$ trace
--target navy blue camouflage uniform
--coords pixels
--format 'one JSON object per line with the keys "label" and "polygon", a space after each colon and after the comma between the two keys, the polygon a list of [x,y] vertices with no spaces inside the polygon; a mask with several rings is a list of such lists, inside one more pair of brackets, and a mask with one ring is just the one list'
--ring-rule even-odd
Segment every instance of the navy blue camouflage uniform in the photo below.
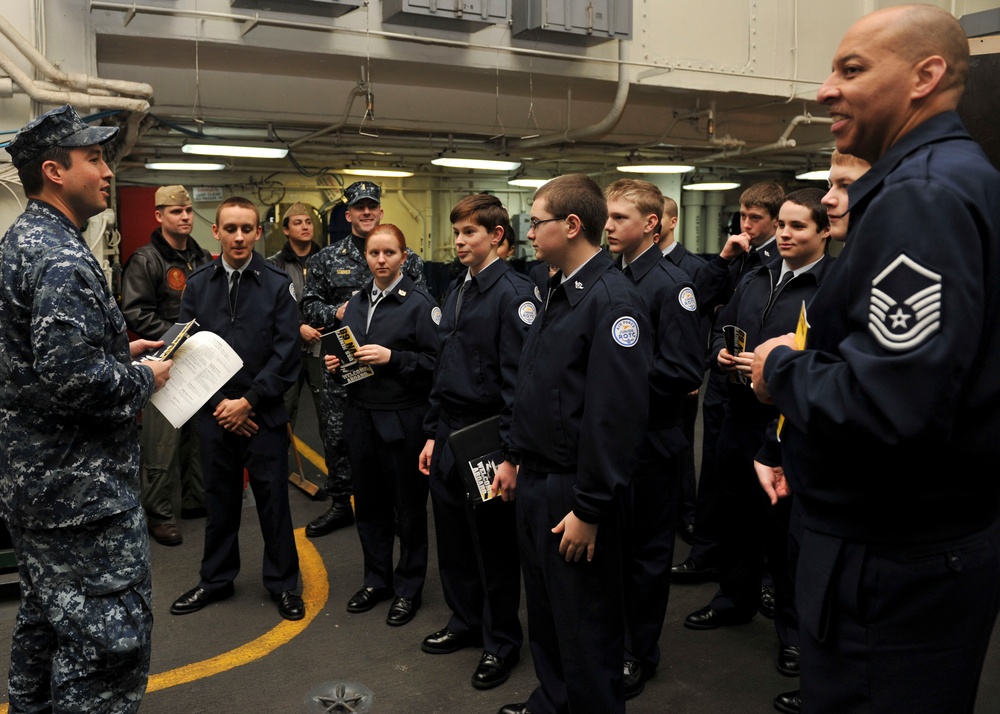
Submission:
{"label": "navy blue camouflage uniform", "polygon": [[[299,571],[288,497],[288,416],[283,397],[298,377],[300,362],[299,315],[288,275],[268,262],[256,251],[243,269],[234,310],[230,306],[229,279],[220,257],[190,274],[181,307],[180,321],[198,320],[199,326],[222,337],[244,361],[242,367],[196,415],[199,421],[207,512],[204,552],[201,565],[199,587],[210,593],[230,586],[240,570],[239,531],[243,504],[244,468],[248,474],[264,542],[263,585],[273,596],[297,588]],[[256,433],[249,437],[230,432],[218,424],[213,412],[222,400],[245,398],[252,407],[251,419],[260,427]]]}
{"label": "navy blue camouflage uniform", "polygon": [[[475,533],[470,533],[469,502],[447,438],[456,430],[499,414],[502,445],[508,448],[512,402],[523,342],[540,304],[534,285],[499,258],[473,276],[463,291],[461,309],[456,320],[456,301],[468,271],[456,280],[445,301],[439,332],[441,342],[424,430],[426,438],[435,440],[429,474],[440,573],[445,599],[452,613],[446,629],[458,634],[472,633],[474,641],[482,637],[483,649],[503,659],[519,656],[524,637],[518,612],[520,604],[520,564],[517,547],[514,504],[497,499],[474,510]],[[485,581],[476,563],[481,556]]]}
{"label": "navy blue camouflage uniform", "polygon": [[774,349],[763,367],[769,390],[786,419],[781,435],[783,466],[804,519],[796,582],[802,654],[801,692],[811,711],[932,712],[972,711],[987,647],[1000,604],[1000,482],[993,467],[1000,459],[1000,373],[996,365],[1000,340],[1000,175],[968,134],[956,112],[945,112],[921,123],[900,138],[849,190],[850,222],[847,244],[810,303],[806,350]]}
{"label": "navy blue camouflage uniform", "polygon": [[[513,458],[520,462],[516,503],[518,536],[527,605],[529,637],[538,683],[525,708],[541,714],[572,712],[624,713],[623,670],[624,628],[622,584],[623,580],[620,505],[633,475],[637,454],[646,435],[649,397],[648,375],[652,364],[653,334],[638,292],[601,250],[564,283],[560,271],[550,279],[548,301],[530,329],[522,353],[513,408],[510,437]],[[598,525],[594,559],[568,563],[558,552],[561,536],[550,532],[571,510],[582,521]]]}
{"label": "navy blue camouflage uniform", "polygon": [[148,680],[152,628],[150,556],[145,520],[139,502],[139,441],[136,417],[155,390],[152,370],[132,364],[126,325],[100,267],[77,227],[54,206],[32,199],[0,242],[0,453],[0,514],[9,528],[18,562],[22,603],[14,626],[9,681],[10,711],[136,712]]}
{"label": "navy blue camouflage uniform", "polygon": [[[364,252],[364,239],[351,235],[329,246],[323,248],[311,258],[300,301],[301,312],[307,322],[327,334],[340,325],[336,317],[338,308],[360,290],[371,276]],[[349,502],[351,495],[351,477],[346,445],[343,440],[343,419],[346,406],[346,394],[343,385],[335,375],[324,371],[322,436],[328,473],[323,490],[336,502]],[[408,275],[419,288],[426,290],[426,280],[423,274],[423,261],[415,252],[409,251],[401,272]]]}
{"label": "navy blue camouflage uniform", "polygon": [[[438,344],[437,325],[441,312],[435,299],[403,275],[398,283],[381,298],[372,280],[348,302],[342,325],[350,327],[359,345],[376,344],[392,351],[387,365],[372,365],[373,375],[346,385],[348,404],[343,428],[351,465],[357,529],[364,556],[364,587],[394,592],[395,596],[420,601],[428,563],[427,499],[429,486],[427,477],[419,471],[419,457],[425,442],[423,428]],[[397,516],[399,528],[399,560],[393,568],[393,554]],[[373,287],[378,300],[368,325]]]}
{"label": "navy blue camouflage uniform", "polygon": [[636,287],[652,326],[649,336],[654,345],[653,363],[649,376],[649,419],[632,482],[624,500],[625,618],[625,659],[640,662],[647,677],[657,668],[660,659],[659,640],[668,603],[679,503],[684,450],[690,445],[683,426],[684,407],[688,394],[701,384],[704,364],[704,332],[693,283],[686,273],[664,258],[658,247],[653,245],[625,267],[624,272]]}

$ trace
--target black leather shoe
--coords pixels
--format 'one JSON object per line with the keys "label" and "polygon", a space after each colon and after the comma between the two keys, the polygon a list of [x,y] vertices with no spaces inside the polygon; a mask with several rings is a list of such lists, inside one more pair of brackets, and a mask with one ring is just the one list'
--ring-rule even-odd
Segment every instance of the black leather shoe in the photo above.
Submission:
{"label": "black leather shoe", "polygon": [[305,531],[306,535],[312,538],[326,535],[340,528],[352,525],[355,521],[353,511],[349,502],[335,502],[324,514],[307,524]]}
{"label": "black leather shoe", "polygon": [[715,611],[711,606],[707,606],[687,616],[684,622],[684,627],[695,630],[709,630],[724,626],[733,626],[746,624],[751,621],[753,616],[747,617],[741,617],[725,611]]}
{"label": "black leather shoe", "polygon": [[420,645],[423,652],[431,654],[449,654],[464,648],[475,646],[481,646],[481,641],[470,632],[462,633],[457,633],[445,628],[426,636]]}
{"label": "black leather shoe", "polygon": [[490,689],[503,684],[509,678],[510,672],[519,660],[519,655],[515,654],[506,658],[502,658],[489,652],[484,651],[471,680],[473,687],[483,690]]}
{"label": "black leather shoe", "polygon": [[772,701],[775,709],[786,714],[799,714],[801,710],[801,690],[796,690],[780,694]]}
{"label": "black leather shoe", "polygon": [[671,582],[683,584],[693,584],[705,582],[712,580],[717,580],[720,570],[718,567],[706,567],[690,557],[682,563],[671,568]]}
{"label": "black leather shoe", "polygon": [[391,626],[401,626],[410,622],[414,617],[420,605],[420,598],[413,598],[395,597],[389,609],[386,620],[386,623]]}
{"label": "black leather shoe", "polygon": [[174,615],[182,615],[196,612],[211,603],[227,599],[234,594],[234,585],[230,583],[220,588],[209,592],[199,586],[186,592],[171,604],[170,612]]}
{"label": "black leather shoe", "polygon": [[271,599],[277,603],[279,613],[284,619],[293,621],[302,619],[305,615],[305,608],[303,600],[300,596],[291,591],[285,591],[280,593],[271,593]]}
{"label": "black leather shoe", "polygon": [[682,540],[688,545],[692,545],[694,541],[694,524],[683,524],[677,529]]}
{"label": "black leather shoe", "polygon": [[379,602],[386,599],[390,596],[390,591],[382,589],[377,589],[369,586],[365,586],[355,593],[350,599],[346,608],[349,613],[361,613],[369,611]]}
{"label": "black leather shoe", "polygon": [[526,703],[522,703],[509,704],[502,707],[496,714],[532,714],[527,708]]}
{"label": "black leather shoe", "polygon": [[769,619],[774,619],[775,615],[775,594],[773,586],[763,586],[761,590],[759,609],[760,614]]}
{"label": "black leather shoe", "polygon": [[624,665],[624,696],[626,700],[631,699],[641,694],[644,688],[645,682],[648,677],[645,673],[643,667],[638,661],[630,660],[625,660]]}
{"label": "black leather shoe", "polygon": [[777,669],[781,674],[791,677],[799,676],[800,671],[799,667],[800,657],[800,649],[796,646],[781,646],[777,662]]}

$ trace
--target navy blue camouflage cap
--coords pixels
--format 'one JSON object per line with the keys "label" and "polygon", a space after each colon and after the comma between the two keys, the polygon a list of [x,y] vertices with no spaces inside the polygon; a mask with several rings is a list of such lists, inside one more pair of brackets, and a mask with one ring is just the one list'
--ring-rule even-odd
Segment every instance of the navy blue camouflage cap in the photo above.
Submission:
{"label": "navy blue camouflage cap", "polygon": [[45,113],[30,122],[20,129],[14,138],[5,148],[10,155],[15,168],[20,168],[50,148],[56,146],[71,148],[103,144],[112,139],[119,131],[118,127],[92,127],[85,123],[75,109],[69,105],[65,105]]}
{"label": "navy blue camouflage cap", "polygon": [[381,190],[377,184],[369,181],[358,181],[350,185],[345,189],[344,194],[347,199],[348,206],[352,206],[362,199],[368,198],[380,204]]}

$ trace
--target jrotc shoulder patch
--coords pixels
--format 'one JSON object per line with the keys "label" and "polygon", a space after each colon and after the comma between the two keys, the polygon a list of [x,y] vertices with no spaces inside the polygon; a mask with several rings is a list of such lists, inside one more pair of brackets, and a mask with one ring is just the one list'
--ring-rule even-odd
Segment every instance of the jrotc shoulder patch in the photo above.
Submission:
{"label": "jrotc shoulder patch", "polygon": [[615,342],[623,347],[629,348],[638,344],[639,338],[639,327],[637,321],[631,317],[621,317],[615,321],[612,327],[612,336]]}
{"label": "jrotc shoulder patch", "polygon": [[888,350],[899,352],[909,350],[919,346],[940,329],[943,287],[942,276],[920,265],[902,253],[872,281],[869,310],[869,329],[881,346]]}
{"label": "jrotc shoulder patch", "polygon": [[534,293],[534,294],[537,300],[540,302],[542,301],[542,297],[539,289],[537,285],[533,287]]}
{"label": "jrotc shoulder patch", "polygon": [[298,299],[295,293],[294,286],[294,284],[290,283],[289,284],[289,290],[291,297],[292,295],[293,300],[298,301]]}
{"label": "jrotc shoulder patch", "polygon": [[683,287],[678,294],[678,300],[680,304],[685,310],[693,312],[697,310],[697,301],[693,290],[689,287]]}
{"label": "jrotc shoulder patch", "polygon": [[431,318],[436,325],[440,324],[442,317],[442,312],[440,306],[434,306],[431,311]]}
{"label": "jrotc shoulder patch", "polygon": [[525,301],[518,307],[518,316],[525,324],[530,325],[533,323],[537,314],[535,304],[530,301]]}

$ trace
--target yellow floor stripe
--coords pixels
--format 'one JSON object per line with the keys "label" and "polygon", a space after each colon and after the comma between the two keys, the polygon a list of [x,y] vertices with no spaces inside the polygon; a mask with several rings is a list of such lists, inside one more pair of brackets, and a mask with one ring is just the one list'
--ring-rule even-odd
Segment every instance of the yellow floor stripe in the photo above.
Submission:
{"label": "yellow floor stripe", "polygon": [[296,436],[294,438],[296,447],[302,457],[303,456],[326,476],[328,474],[325,459]]}

